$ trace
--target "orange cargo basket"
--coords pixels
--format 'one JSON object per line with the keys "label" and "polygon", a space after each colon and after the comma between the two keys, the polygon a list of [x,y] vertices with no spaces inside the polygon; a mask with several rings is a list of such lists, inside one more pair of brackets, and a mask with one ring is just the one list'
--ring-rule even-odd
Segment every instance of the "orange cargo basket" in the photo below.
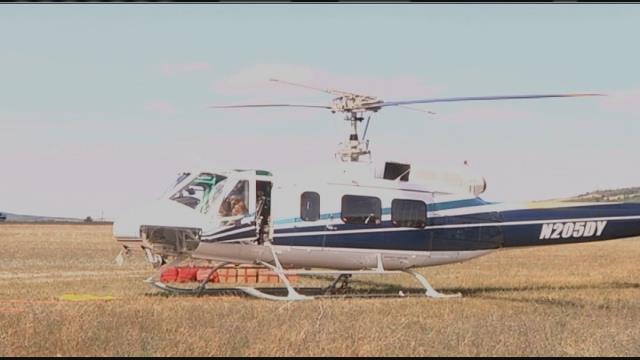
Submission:
{"label": "orange cargo basket", "polygon": [[178,274],[178,269],[175,267],[168,267],[168,268],[164,270],[161,274],[160,279],[161,282],[166,283],[175,282]]}
{"label": "orange cargo basket", "polygon": [[[232,265],[228,265],[218,269],[212,276],[211,273],[214,267],[206,266],[193,266],[169,267],[162,272],[160,278],[161,282],[165,283],[178,282],[182,283],[189,282],[202,282],[210,276],[209,282],[218,283],[277,283],[281,282],[280,278],[276,273],[269,269],[261,266],[249,265],[242,265],[238,266]],[[294,282],[298,280],[298,275],[286,275],[289,281]]]}
{"label": "orange cargo basket", "polygon": [[179,267],[178,270],[178,274],[176,280],[178,282],[189,282],[196,281],[197,271],[198,273],[198,268],[189,266],[187,267]]}
{"label": "orange cargo basket", "polygon": [[218,271],[214,271],[212,275],[213,268],[199,268],[199,269],[196,276],[196,281],[201,282],[209,278],[209,282],[220,282],[219,276],[219,272]]}

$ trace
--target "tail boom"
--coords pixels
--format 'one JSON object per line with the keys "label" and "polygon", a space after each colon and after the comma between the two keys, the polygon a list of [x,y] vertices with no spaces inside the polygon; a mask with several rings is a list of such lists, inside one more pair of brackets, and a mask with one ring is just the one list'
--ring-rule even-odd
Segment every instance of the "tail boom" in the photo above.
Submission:
{"label": "tail boom", "polygon": [[586,205],[578,204],[565,207],[516,210],[501,213],[502,222],[501,227],[504,238],[503,247],[516,247],[561,244],[600,241],[640,236],[640,204],[626,203],[607,203],[609,204]]}

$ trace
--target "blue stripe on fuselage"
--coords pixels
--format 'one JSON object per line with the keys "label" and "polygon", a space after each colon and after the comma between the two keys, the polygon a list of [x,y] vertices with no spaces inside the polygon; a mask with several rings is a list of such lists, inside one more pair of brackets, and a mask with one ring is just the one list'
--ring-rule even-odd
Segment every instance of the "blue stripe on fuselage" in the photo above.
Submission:
{"label": "blue stripe on fuselage", "polygon": [[400,231],[396,231],[389,225],[378,229],[386,228],[390,231],[385,231],[350,233],[338,233],[326,231],[321,234],[314,234],[295,236],[279,237],[277,233],[274,238],[274,244],[278,245],[323,247],[332,248],[351,248],[397,250],[418,251],[455,251],[493,249],[500,247],[501,242],[499,230],[497,226],[471,227],[460,229],[440,229],[420,228]]}
{"label": "blue stripe on fuselage", "polygon": [[[434,217],[430,218],[427,227],[399,231],[390,221],[384,221],[380,224],[365,225],[345,224],[333,224],[334,230],[328,230],[325,225],[315,225],[311,222],[304,222],[305,226],[297,226],[281,229],[274,229],[274,243],[278,245],[349,248],[430,251],[456,251],[490,249],[501,247],[544,245],[603,240],[640,235],[640,220],[609,220],[601,235],[579,238],[540,239],[541,228],[545,222],[578,221],[582,219],[612,218],[628,216],[640,216],[640,204],[603,204],[601,205],[573,206],[561,208],[523,209],[460,215]],[[214,241],[221,241],[249,236],[249,232],[243,232],[227,237],[223,237]]]}

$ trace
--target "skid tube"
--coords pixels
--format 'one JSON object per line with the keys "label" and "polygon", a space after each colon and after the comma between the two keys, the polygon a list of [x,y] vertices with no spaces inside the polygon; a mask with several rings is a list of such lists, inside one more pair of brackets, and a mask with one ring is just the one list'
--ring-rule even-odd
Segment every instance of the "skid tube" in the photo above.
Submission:
{"label": "skid tube", "polygon": [[[449,294],[444,294],[435,290],[421,274],[410,269],[398,271],[377,270],[342,271],[320,270],[283,270],[282,275],[286,280],[286,275],[314,276],[321,275],[332,275],[337,277],[328,287],[301,287],[295,288],[286,282],[284,287],[242,287],[244,286],[206,288],[208,278],[194,288],[188,289],[172,286],[153,279],[147,281],[156,288],[175,295],[194,295],[199,296],[203,295],[224,296],[248,296],[267,300],[286,301],[292,301],[331,298],[380,298],[427,297],[435,299],[461,297],[461,293]],[[397,292],[386,291],[382,292],[357,292],[349,291],[348,284],[353,275],[389,275],[405,273],[416,278],[422,286],[422,290],[411,289],[401,290]],[[221,263],[213,269],[217,269],[229,263]],[[277,268],[273,266],[265,266],[272,269]],[[342,282],[341,286],[337,285]]]}

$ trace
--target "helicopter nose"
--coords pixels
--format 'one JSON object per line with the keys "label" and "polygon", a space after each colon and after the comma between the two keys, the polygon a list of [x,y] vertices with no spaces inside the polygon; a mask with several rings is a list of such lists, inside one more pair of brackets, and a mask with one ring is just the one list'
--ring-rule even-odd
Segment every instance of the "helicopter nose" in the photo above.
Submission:
{"label": "helicopter nose", "polygon": [[128,211],[114,221],[113,228],[113,237],[120,243],[138,244],[142,242],[141,231],[142,226],[178,227],[191,228],[202,228],[206,220],[204,216],[195,210],[182,204],[166,199],[154,201],[145,205],[133,208]]}

